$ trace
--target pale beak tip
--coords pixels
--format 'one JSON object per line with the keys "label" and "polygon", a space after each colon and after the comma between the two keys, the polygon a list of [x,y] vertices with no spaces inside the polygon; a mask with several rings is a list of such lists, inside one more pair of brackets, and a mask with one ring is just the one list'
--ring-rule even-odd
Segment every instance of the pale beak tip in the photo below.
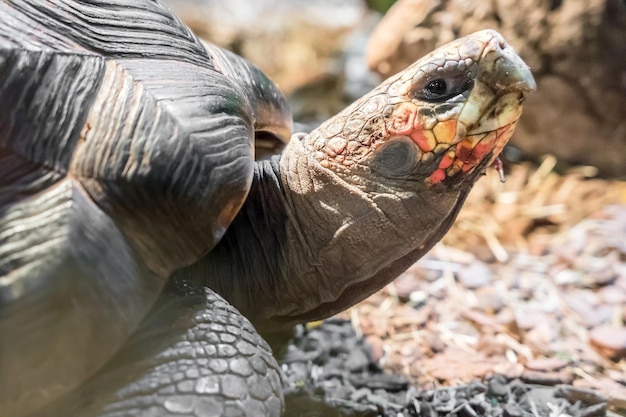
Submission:
{"label": "pale beak tip", "polygon": [[519,89],[525,92],[535,92],[537,89],[537,85],[529,66],[524,66],[522,71],[520,68],[521,75],[520,73],[520,80]]}

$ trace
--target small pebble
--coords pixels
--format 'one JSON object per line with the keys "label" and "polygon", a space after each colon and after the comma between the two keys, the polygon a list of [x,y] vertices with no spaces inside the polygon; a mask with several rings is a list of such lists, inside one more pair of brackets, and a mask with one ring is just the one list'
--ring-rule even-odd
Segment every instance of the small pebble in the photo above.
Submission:
{"label": "small pebble", "polygon": [[503,417],[520,417],[524,416],[524,412],[523,410],[518,404],[514,403],[507,403],[504,407]]}
{"label": "small pebble", "polygon": [[460,270],[457,275],[461,284],[466,288],[471,289],[475,289],[483,287],[487,285],[491,282],[491,273],[488,266],[481,261],[475,260],[468,265],[464,265]]}
{"label": "small pebble", "polygon": [[504,397],[508,395],[508,390],[506,385],[507,381],[503,378],[499,376],[495,376],[488,381],[488,394],[491,396],[500,397]]}
{"label": "small pebble", "polygon": [[350,352],[344,364],[347,369],[352,372],[363,370],[367,368],[371,361],[369,355],[361,349],[357,348]]}

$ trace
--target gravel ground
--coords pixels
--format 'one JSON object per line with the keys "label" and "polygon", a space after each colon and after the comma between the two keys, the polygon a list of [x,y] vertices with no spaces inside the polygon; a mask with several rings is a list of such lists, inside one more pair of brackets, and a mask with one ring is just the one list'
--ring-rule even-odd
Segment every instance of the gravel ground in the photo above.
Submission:
{"label": "gravel ground", "polygon": [[603,396],[591,390],[564,385],[550,386],[540,386],[526,383],[519,379],[511,379],[498,375],[483,381],[474,381],[458,387],[445,387],[419,392],[412,387],[404,376],[387,374],[372,360],[371,348],[364,339],[356,334],[348,320],[331,319],[312,327],[299,327],[296,336],[291,340],[281,361],[285,376],[287,411],[286,416],[296,417],[335,416],[435,417],[444,416],[472,417],[476,416],[533,417],[573,417],[618,416],[607,411],[607,403]]}

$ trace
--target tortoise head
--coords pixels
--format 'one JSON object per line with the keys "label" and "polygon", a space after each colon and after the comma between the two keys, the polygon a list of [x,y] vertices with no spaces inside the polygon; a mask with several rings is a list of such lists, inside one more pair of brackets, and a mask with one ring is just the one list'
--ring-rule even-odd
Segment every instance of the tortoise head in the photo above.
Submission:
{"label": "tortoise head", "polygon": [[302,322],[321,319],[347,308],[383,287],[428,251],[449,229],[473,184],[496,159],[511,135],[521,112],[524,93],[536,87],[528,68],[496,31],[486,30],[457,40],[435,51],[385,82],[310,133],[294,135],[280,158],[258,163],[250,192],[243,207],[216,248],[201,261],[182,272],[186,277],[203,276],[205,284],[224,296],[255,324],[261,332],[269,334]]}
{"label": "tortoise head", "polygon": [[[393,181],[411,181],[411,188],[417,180],[427,187],[455,187],[467,182],[495,161],[512,134],[521,112],[524,93],[535,89],[536,85],[529,69],[497,31],[485,30],[457,40],[434,51],[384,83],[343,112],[320,127],[317,134],[310,136],[308,141],[321,165],[344,177],[366,170]],[[361,185],[372,185],[372,181],[361,181]]]}
{"label": "tortoise head", "polygon": [[[293,213],[292,226],[287,226],[284,275],[291,281],[278,291],[265,291],[270,299],[268,312],[259,307],[250,314],[262,328],[274,326],[277,321],[289,324],[326,317],[354,304],[387,284],[428,251],[450,228],[473,184],[496,159],[511,136],[521,112],[524,93],[535,89],[535,83],[529,69],[497,32],[486,29],[443,46],[389,79],[308,135],[295,136],[287,147],[280,164],[282,181],[290,191],[288,213]],[[250,294],[262,293],[266,284],[259,284]],[[244,301],[235,303],[247,313]],[[271,298],[280,292],[282,299]]]}

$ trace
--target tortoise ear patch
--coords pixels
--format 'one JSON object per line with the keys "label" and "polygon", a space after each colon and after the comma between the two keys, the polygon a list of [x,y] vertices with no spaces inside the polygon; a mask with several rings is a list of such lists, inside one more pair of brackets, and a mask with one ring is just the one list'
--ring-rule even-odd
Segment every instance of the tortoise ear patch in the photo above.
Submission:
{"label": "tortoise ear patch", "polygon": [[372,164],[373,169],[385,177],[390,178],[412,178],[416,172],[419,161],[420,152],[409,137],[403,136],[397,136],[391,138],[377,149]]}

